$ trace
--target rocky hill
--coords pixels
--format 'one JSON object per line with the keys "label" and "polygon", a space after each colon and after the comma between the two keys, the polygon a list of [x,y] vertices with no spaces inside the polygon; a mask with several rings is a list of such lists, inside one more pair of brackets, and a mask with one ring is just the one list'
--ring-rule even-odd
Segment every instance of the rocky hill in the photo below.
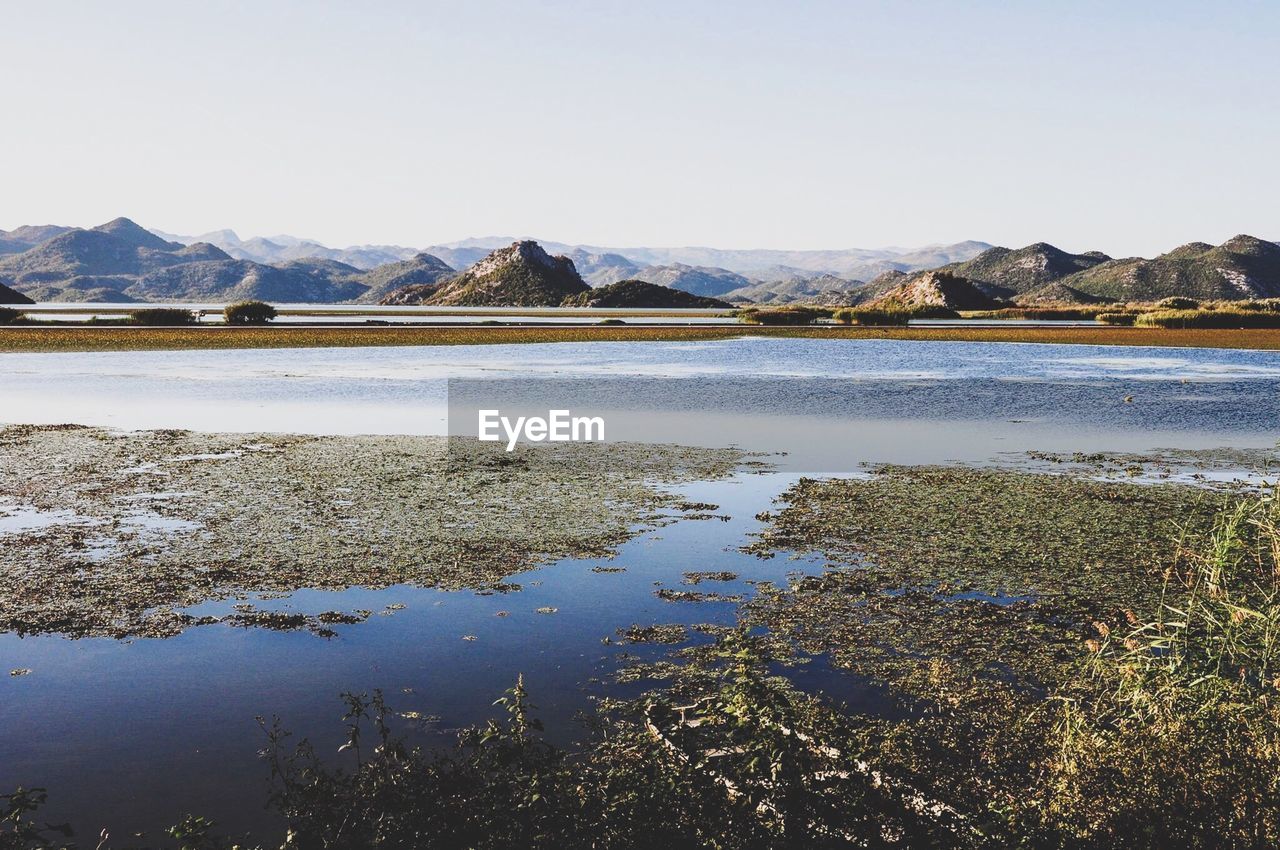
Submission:
{"label": "rocky hill", "polygon": [[1251,236],[1237,235],[1217,247],[1200,242],[1190,243],[1153,259],[1133,258],[1111,260],[1063,279],[1061,283],[1091,295],[1126,301],[1152,301],[1171,296],[1182,296],[1200,299],[1239,300],[1280,296],[1280,246]]}
{"label": "rocky hill", "polygon": [[731,308],[730,304],[722,300],[696,295],[680,290],[639,280],[625,280],[598,287],[567,297],[561,305],[566,307],[621,308]]}
{"label": "rocky hill", "polygon": [[565,253],[573,262],[579,273],[589,285],[597,287],[629,279],[634,279],[635,274],[643,267],[626,257],[615,253],[595,253],[579,248]]}
{"label": "rocky hill", "polygon": [[1060,282],[1053,282],[1017,295],[1012,299],[1014,303],[1020,306],[1038,306],[1071,304],[1080,305],[1107,303],[1112,299],[1089,294]]}
{"label": "rocky hill", "polygon": [[[463,272],[422,293],[422,298],[412,303],[446,306],[508,306],[527,307],[558,306],[568,297],[591,290],[576,271],[573,261],[563,256],[551,256],[535,242],[526,240],[495,251]],[[405,293],[392,292],[382,303],[405,303]]]}
{"label": "rocky hill", "polygon": [[990,293],[1010,296],[1034,290],[1112,259],[1101,252],[1089,252],[1082,254],[1071,254],[1043,241],[1018,249],[992,247],[970,260],[943,266],[948,270],[977,284]]}
{"label": "rocky hill", "polygon": [[356,300],[362,303],[378,303],[395,291],[412,286],[432,286],[455,274],[455,270],[437,257],[424,252],[416,255],[410,259],[382,265],[366,272],[359,279],[369,289]]}
{"label": "rocky hill", "polygon": [[937,270],[908,275],[899,283],[878,296],[865,302],[867,307],[894,307],[911,309],[930,308],[943,308],[953,310],[966,310],[989,309],[1000,305],[997,301],[966,279],[946,270]]}
{"label": "rocky hill", "polygon": [[252,299],[282,303],[325,303],[346,301],[362,296],[368,289],[355,278],[359,270],[344,266],[350,273],[340,276],[323,261],[307,260],[275,267],[248,261],[230,259],[188,263],[150,273],[123,290],[125,295],[141,300],[164,301],[228,301]]}
{"label": "rocky hill", "polygon": [[832,275],[811,275],[793,274],[784,278],[755,283],[724,293],[721,297],[728,302],[774,305],[801,303],[821,305],[849,305],[856,291],[864,285],[862,281],[850,280]]}
{"label": "rocky hill", "polygon": [[0,283],[0,305],[22,305],[34,303],[33,299],[17,291]]}
{"label": "rocky hill", "polygon": [[742,275],[722,268],[693,266],[677,263],[671,265],[645,267],[634,273],[634,279],[645,281],[703,296],[719,296],[731,291],[751,284],[751,280]]}

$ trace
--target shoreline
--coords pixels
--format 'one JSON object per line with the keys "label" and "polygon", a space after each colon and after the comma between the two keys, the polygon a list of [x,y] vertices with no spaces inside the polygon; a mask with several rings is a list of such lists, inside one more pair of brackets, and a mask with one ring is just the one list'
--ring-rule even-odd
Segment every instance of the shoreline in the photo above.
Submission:
{"label": "shoreline", "polygon": [[1280,329],[1171,329],[1115,327],[994,327],[956,328],[830,326],[780,327],[735,325],[483,326],[436,325],[355,327],[344,326],[282,325],[262,327],[137,327],[13,326],[0,328],[0,353],[293,348],[516,344],[564,342],[709,341],[745,337],[968,342],[984,342],[1212,348],[1251,350],[1280,350]]}

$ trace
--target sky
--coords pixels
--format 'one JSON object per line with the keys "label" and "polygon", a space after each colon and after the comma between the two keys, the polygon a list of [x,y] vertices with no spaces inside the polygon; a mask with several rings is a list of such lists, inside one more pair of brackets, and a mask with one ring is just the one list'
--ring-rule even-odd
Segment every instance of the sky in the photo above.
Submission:
{"label": "sky", "polygon": [[1218,243],[1239,232],[1280,240],[1280,2],[862,2],[716,0],[369,2],[81,2],[0,0],[0,78],[5,81],[0,127],[0,229],[36,222],[90,226],[123,214],[162,231],[191,235],[230,226],[243,236],[289,233],[336,245],[383,243],[422,246],[482,235],[526,235],[584,244],[788,249],[911,246],[975,239],[1013,246],[1044,240],[1070,250],[1148,256],[1195,239]]}

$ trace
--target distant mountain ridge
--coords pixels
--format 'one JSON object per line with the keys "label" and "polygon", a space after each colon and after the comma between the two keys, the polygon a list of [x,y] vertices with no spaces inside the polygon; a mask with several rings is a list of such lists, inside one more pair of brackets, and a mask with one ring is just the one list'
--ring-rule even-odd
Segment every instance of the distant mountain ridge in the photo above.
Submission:
{"label": "distant mountain ridge", "polygon": [[[145,229],[128,218],[119,218],[90,229],[38,224],[0,232],[0,283],[37,300],[139,301],[260,297],[289,302],[377,302],[410,286],[422,287],[414,298],[436,298],[436,290],[456,294],[465,284],[456,282],[495,253],[525,244],[572,267],[572,275],[530,298],[547,303],[563,284],[605,286],[624,280],[639,280],[703,296],[729,299],[737,303],[813,303],[833,305],[865,303],[925,272],[945,270],[968,280],[989,297],[1021,304],[1094,303],[1101,301],[1152,301],[1172,295],[1231,300],[1280,296],[1280,245],[1243,234],[1216,246],[1201,242],[1189,243],[1154,258],[1111,258],[1097,250],[1074,255],[1043,242],[1014,249],[974,241],[915,249],[811,251],[731,250],[698,247],[618,249],[484,237],[437,246],[425,251],[394,245],[368,245],[337,249],[289,236],[243,239],[229,229],[189,238]],[[473,288],[457,303],[492,303],[499,296],[525,299],[518,286],[485,297],[483,287]],[[836,268],[861,269],[857,275]]]}

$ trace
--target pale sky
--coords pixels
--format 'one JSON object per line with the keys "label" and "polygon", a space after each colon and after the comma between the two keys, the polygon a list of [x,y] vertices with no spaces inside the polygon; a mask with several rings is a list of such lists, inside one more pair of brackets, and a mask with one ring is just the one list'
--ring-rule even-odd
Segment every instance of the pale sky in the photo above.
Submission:
{"label": "pale sky", "polygon": [[244,236],[289,233],[340,245],[374,242],[421,246],[473,236],[511,233],[588,244],[795,248],[910,246],[973,239],[1014,246],[1045,239],[1067,249],[1150,255],[1191,240],[1219,242],[1239,231],[1280,240],[1280,2],[775,2],[729,1],[525,2],[68,2],[0,0],[0,168],[0,229],[34,222],[91,225],[121,215],[170,232],[197,233],[230,226]]}

